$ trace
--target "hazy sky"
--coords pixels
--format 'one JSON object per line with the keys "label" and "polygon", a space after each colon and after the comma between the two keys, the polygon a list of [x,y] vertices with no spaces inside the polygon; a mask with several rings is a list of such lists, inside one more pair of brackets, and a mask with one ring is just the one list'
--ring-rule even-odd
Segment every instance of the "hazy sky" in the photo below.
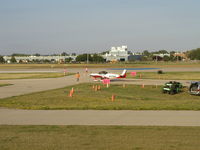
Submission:
{"label": "hazy sky", "polygon": [[0,0],[0,54],[25,53],[31,54],[35,53],[46,54],[60,53],[64,51],[69,53],[74,52],[78,53],[89,52],[95,52],[108,50],[112,46],[116,46],[127,45],[129,50],[136,51],[141,51],[146,49],[151,51],[163,49],[172,50],[177,50],[182,51],[195,48],[200,47],[200,0]]}

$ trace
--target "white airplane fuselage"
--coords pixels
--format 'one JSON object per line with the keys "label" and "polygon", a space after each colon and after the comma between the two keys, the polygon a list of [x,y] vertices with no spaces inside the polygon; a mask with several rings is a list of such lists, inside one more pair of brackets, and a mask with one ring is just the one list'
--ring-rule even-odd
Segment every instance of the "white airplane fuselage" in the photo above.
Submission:
{"label": "white airplane fuselage", "polygon": [[124,70],[120,76],[120,74],[106,73],[105,74],[101,73],[102,74],[98,73],[94,73],[90,74],[90,76],[96,79],[98,78],[103,79],[113,79],[122,78],[126,78],[126,72],[128,71]]}

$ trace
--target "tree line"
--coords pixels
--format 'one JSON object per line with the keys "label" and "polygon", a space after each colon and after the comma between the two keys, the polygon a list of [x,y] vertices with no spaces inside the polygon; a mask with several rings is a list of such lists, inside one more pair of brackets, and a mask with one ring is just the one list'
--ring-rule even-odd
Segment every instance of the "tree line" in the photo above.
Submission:
{"label": "tree line", "polygon": [[[153,52],[150,52],[146,50],[142,53],[143,55],[142,60],[156,60],[156,58],[159,62],[159,60],[166,61],[173,61],[182,60],[183,58],[183,57],[175,55],[176,52],[175,51],[171,51],[169,52],[165,50],[161,50]],[[184,53],[189,60],[200,60],[200,48],[196,48],[196,49],[189,50],[185,52]],[[154,55],[156,54],[169,54],[169,56],[165,56],[161,58],[162,57],[156,56]]]}
{"label": "tree line", "polygon": [[[166,61],[175,61],[184,59],[180,56],[173,55],[177,52],[173,51],[168,52],[167,50],[161,50],[153,52],[149,52],[148,50],[144,50],[142,54],[141,61],[150,61],[154,60],[161,61],[159,60]],[[100,63],[105,62],[105,59],[99,54],[81,54],[76,57],[76,62],[86,62],[88,61],[94,63]],[[185,55],[191,60],[200,60],[200,48],[196,48],[198,49],[193,49],[185,52]],[[14,53],[16,54],[12,54],[10,62],[12,63],[16,63],[17,62],[15,58],[15,57],[20,56],[29,56],[31,55],[24,54],[20,54]],[[43,61],[38,60],[34,60],[33,63],[49,63],[52,61],[48,60],[41,60]],[[64,63],[69,63],[73,60],[72,59],[71,57],[64,59]],[[6,63],[5,59],[0,54],[0,63]],[[169,54],[169,56],[166,55],[163,57],[156,56],[155,54]],[[64,52],[60,55],[63,56],[68,56],[70,55]],[[40,54],[36,53],[35,56],[40,56]],[[73,53],[73,57],[74,56],[77,54]]]}
{"label": "tree line", "polygon": [[200,48],[196,48],[198,49],[194,49],[186,52],[188,56],[191,60],[200,60]]}
{"label": "tree line", "polygon": [[76,61],[79,62],[87,62],[87,61],[95,63],[100,63],[105,62],[105,59],[101,56],[97,54],[92,54],[94,55],[88,54],[80,54],[82,55],[78,55],[76,58]]}
{"label": "tree line", "polygon": [[[144,61],[156,61],[154,60],[161,61],[175,61],[179,60],[179,61],[183,59],[181,56],[176,56],[175,53],[176,53],[175,51],[171,51],[169,52],[166,50],[162,50],[151,52],[147,51],[149,50],[144,50],[146,51],[143,51],[141,60]],[[164,54],[164,55],[163,57],[159,56],[159,54]]]}

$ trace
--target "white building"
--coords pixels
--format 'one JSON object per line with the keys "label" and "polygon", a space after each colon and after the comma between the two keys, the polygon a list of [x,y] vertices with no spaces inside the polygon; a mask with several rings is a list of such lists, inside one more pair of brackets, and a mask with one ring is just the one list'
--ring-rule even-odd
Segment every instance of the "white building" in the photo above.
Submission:
{"label": "white building", "polygon": [[[15,58],[18,64],[21,60],[23,62],[27,62],[31,61],[29,62],[38,61],[42,61],[47,60],[53,62],[62,62],[67,58],[72,58],[73,62],[76,58],[76,56],[15,56]],[[6,62],[9,63],[10,63],[11,57],[12,56],[5,56],[3,57]]]}
{"label": "white building", "polygon": [[127,61],[128,59],[129,54],[128,53],[127,46],[122,46],[120,47],[111,47],[111,50],[103,56],[106,60],[107,61]]}

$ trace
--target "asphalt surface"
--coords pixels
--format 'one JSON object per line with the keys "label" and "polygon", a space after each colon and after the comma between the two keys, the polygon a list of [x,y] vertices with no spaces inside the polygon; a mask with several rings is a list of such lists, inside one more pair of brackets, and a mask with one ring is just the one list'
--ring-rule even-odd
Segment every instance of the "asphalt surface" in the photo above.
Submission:
{"label": "asphalt surface", "polygon": [[121,125],[154,126],[200,126],[200,111],[136,111],[122,110],[118,111],[112,110],[114,111],[100,110],[24,110],[4,109],[0,109],[0,125]]}
{"label": "asphalt surface", "polygon": [[0,98],[4,98],[8,97],[21,95],[36,92],[43,91],[47,90],[60,88],[68,86],[73,85],[84,82],[90,82],[90,78],[87,78],[82,76],[79,82],[77,82],[75,76],[74,75],[70,76],[67,76],[59,78],[53,78],[35,79],[25,79],[9,80],[5,80],[2,82],[12,84],[14,85],[0,87]]}

